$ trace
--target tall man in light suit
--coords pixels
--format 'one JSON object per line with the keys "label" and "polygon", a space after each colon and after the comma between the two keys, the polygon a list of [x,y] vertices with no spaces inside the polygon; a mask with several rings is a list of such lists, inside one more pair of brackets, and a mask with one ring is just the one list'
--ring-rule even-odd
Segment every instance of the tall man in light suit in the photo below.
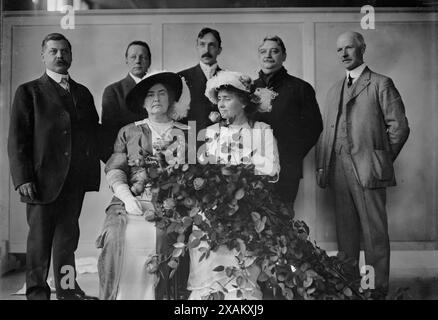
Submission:
{"label": "tall man in light suit", "polygon": [[[86,87],[72,80],[68,73],[72,60],[71,44],[62,34],[52,33],[43,39],[41,56],[46,69],[44,74],[38,79],[20,85],[17,89],[12,107],[8,140],[8,152],[13,183],[26,205],[26,211],[29,230],[27,241],[26,270],[26,294],[28,299],[50,299],[51,290],[46,281],[49,270],[52,250],[55,285],[57,298],[73,300],[91,299],[80,288],[76,282],[72,282],[76,277],[74,253],[77,247],[79,238],[79,219],[85,191],[98,191],[100,183],[100,165],[97,150],[97,133],[99,122],[92,95]],[[71,281],[61,281],[65,277]]]}
{"label": "tall man in light suit", "polygon": [[396,185],[393,164],[407,139],[410,131],[402,100],[391,79],[370,70],[364,62],[363,57],[366,46],[362,35],[355,32],[347,32],[339,36],[337,43],[338,55],[346,70],[346,76],[336,82],[327,95],[324,116],[324,130],[318,143],[316,160],[318,184],[323,188],[328,185],[334,193],[335,200],[338,249],[354,260],[359,261],[360,243],[360,231],[362,231],[366,263],[374,268],[376,290],[372,291],[375,298],[384,298],[388,289],[390,249],[386,208],[386,187]]}
{"label": "tall man in light suit", "polygon": [[125,100],[126,96],[135,86],[139,82],[144,78],[151,64],[151,53],[148,44],[142,41],[137,40],[130,43],[127,47],[125,54],[125,61],[129,71],[125,78],[110,85],[105,88],[102,99],[102,121],[103,135],[101,143],[103,144],[103,157],[105,162],[110,157],[113,152],[113,146],[119,130],[126,125],[143,119],[147,116],[146,112],[137,114],[132,112],[126,107]]}
{"label": "tall man in light suit", "polygon": [[220,54],[222,50],[220,33],[218,31],[210,28],[203,28],[198,34],[196,42],[196,47],[198,55],[200,61],[197,65],[185,70],[179,72],[180,76],[185,78],[187,84],[190,90],[191,98],[190,109],[187,118],[182,120],[182,122],[192,121],[196,121],[196,130],[197,134],[201,130],[212,124],[209,117],[211,111],[217,110],[217,107],[212,104],[205,95],[206,83],[210,78],[214,76],[217,72],[221,70],[217,62],[217,58]]}

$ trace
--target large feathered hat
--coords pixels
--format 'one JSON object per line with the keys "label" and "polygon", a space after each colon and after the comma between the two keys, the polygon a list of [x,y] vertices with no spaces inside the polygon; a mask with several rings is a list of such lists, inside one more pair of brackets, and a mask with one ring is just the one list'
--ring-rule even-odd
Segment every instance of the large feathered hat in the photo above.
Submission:
{"label": "large feathered hat", "polygon": [[144,79],[137,84],[128,94],[126,98],[126,105],[129,110],[136,113],[145,113],[144,102],[149,89],[154,85],[160,83],[165,84],[172,89],[175,95],[175,101],[173,105],[169,106],[168,113],[171,118],[175,120],[178,120],[187,116],[187,113],[190,107],[190,92],[184,79],[177,74],[172,72],[162,71],[157,71],[151,73]]}

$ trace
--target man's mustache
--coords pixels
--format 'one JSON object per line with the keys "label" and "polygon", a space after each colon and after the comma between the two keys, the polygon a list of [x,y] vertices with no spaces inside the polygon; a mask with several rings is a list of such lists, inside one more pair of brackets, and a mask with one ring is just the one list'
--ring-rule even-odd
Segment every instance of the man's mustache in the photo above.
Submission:
{"label": "man's mustache", "polygon": [[58,63],[66,65],[68,63],[64,60],[60,59],[55,61],[57,62],[55,63]]}
{"label": "man's mustache", "polygon": [[207,57],[208,58],[212,58],[212,55],[211,54],[207,52],[208,53],[204,53],[201,57],[202,58]]}

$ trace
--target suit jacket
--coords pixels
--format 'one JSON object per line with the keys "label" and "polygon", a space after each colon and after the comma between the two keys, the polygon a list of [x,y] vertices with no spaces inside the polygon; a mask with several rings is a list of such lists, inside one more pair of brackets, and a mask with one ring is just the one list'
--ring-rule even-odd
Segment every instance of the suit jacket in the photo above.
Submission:
{"label": "suit jacket", "polygon": [[146,111],[142,114],[134,113],[127,109],[125,102],[125,99],[128,93],[134,88],[136,84],[133,78],[128,74],[125,78],[106,87],[103,94],[102,101],[102,135],[100,139],[103,148],[102,152],[104,161],[106,162],[113,152],[114,143],[118,133],[121,128],[126,125],[143,119],[147,117],[147,113]]}
{"label": "suit jacket", "polygon": [[[368,188],[374,188],[392,186],[396,185],[393,163],[408,138],[410,131],[405,113],[405,108],[399,93],[390,78],[376,73],[366,67],[359,78],[347,102],[346,111],[347,131],[351,154],[357,179],[362,186]],[[316,159],[317,175],[318,184],[323,188],[328,184],[330,164],[333,150],[339,112],[341,101],[344,79],[341,79],[328,91],[324,116],[325,129],[318,143]]]}
{"label": "suit jacket", "polygon": [[281,167],[280,176],[280,180],[299,179],[303,177],[303,159],[309,151],[316,143],[322,130],[322,120],[320,111],[315,96],[315,92],[311,85],[303,80],[288,74],[286,69],[282,68],[268,78],[260,70],[258,79],[254,81],[255,88],[266,87],[273,89],[278,95],[272,103],[272,111],[268,113],[261,113],[258,117],[259,121],[265,122],[271,126],[277,140]]}
{"label": "suit jacket", "polygon": [[[191,97],[190,109],[186,118],[181,120],[182,123],[188,124],[188,121],[196,121],[196,133],[212,124],[213,124],[208,118],[211,111],[218,111],[217,106],[211,103],[205,95],[206,85],[207,79],[199,64],[191,68],[179,72],[178,74],[185,79],[190,91]],[[216,72],[221,70],[218,66]]]}
{"label": "suit jacket", "polygon": [[[35,182],[38,194],[34,202],[27,198],[22,197],[22,201],[29,203],[42,204],[50,203],[56,199],[60,192],[71,166],[79,170],[81,183],[84,191],[98,191],[100,183],[100,162],[96,151],[97,143],[97,133],[99,125],[99,118],[94,105],[93,97],[86,87],[70,79],[69,83],[71,95],[67,92],[46,74],[40,78],[18,86],[12,106],[8,140],[8,152],[13,183],[15,188],[26,182]],[[74,154],[72,139],[73,135],[82,141],[76,145],[80,146],[81,154]],[[73,128],[69,110],[75,110],[75,119]]]}

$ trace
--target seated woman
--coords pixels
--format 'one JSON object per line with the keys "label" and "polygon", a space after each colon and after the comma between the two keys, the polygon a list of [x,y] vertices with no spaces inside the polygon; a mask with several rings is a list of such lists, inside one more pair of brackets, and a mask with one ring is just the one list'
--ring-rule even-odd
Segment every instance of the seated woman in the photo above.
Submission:
{"label": "seated woman", "polygon": [[145,155],[153,155],[157,150],[161,150],[174,141],[174,128],[186,130],[187,126],[174,121],[186,116],[190,101],[190,95],[184,80],[174,73],[166,72],[160,72],[149,76],[137,84],[128,95],[126,99],[128,108],[134,112],[138,112],[145,108],[148,114],[147,118],[141,121],[127,125],[120,130],[114,146],[114,152],[106,164],[105,169],[107,181],[115,195],[106,211],[106,217],[102,231],[97,241],[98,247],[102,249],[98,263],[101,299],[154,299],[163,297],[165,285],[156,290],[157,280],[156,269],[158,255],[165,244],[165,238],[163,232],[156,228],[153,222],[148,221],[147,209],[151,204],[147,189],[144,184],[145,179],[139,180],[139,176],[145,176],[146,172]]}
{"label": "seated woman", "polygon": [[[212,161],[221,163],[238,164],[247,162],[255,164],[255,174],[269,175],[273,177],[273,182],[277,180],[280,169],[279,159],[276,141],[268,124],[253,121],[254,113],[270,111],[270,101],[276,94],[268,89],[252,92],[251,87],[252,82],[250,78],[240,73],[228,71],[221,71],[207,82],[206,95],[212,102],[218,105],[219,113],[226,123],[217,123],[207,128],[206,157],[201,157],[200,161]],[[248,280],[242,296],[237,297],[236,280],[231,281],[224,271],[218,272],[213,270],[218,266],[233,267],[240,268],[234,252],[230,250],[225,246],[220,246],[217,251],[211,251],[209,258],[199,261],[202,253],[198,248],[209,246],[205,241],[198,247],[190,250],[190,272],[187,289],[192,291],[189,299],[206,299],[213,292],[226,288],[225,299],[262,299],[262,293],[257,284],[257,279],[261,269],[253,262],[255,257],[247,259],[245,263]]]}

